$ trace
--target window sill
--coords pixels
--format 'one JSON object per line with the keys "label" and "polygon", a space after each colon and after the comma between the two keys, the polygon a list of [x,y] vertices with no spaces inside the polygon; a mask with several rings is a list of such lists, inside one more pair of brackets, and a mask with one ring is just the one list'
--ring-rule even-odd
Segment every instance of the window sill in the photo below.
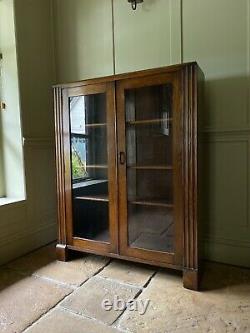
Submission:
{"label": "window sill", "polygon": [[5,206],[18,203],[26,201],[24,200],[26,199],[18,198],[8,198],[2,197],[4,198],[0,198],[0,207],[3,206]]}

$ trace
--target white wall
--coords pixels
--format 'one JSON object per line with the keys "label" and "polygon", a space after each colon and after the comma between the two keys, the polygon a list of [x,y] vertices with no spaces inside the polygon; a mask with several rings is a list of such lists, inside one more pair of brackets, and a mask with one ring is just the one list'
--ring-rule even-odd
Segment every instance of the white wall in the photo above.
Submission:
{"label": "white wall", "polygon": [[2,154],[3,159],[2,168],[2,178],[6,180],[4,185],[1,186],[1,194],[13,199],[24,199],[25,194],[23,168],[23,156],[22,139],[20,115],[19,98],[18,73],[17,66],[16,45],[15,28],[13,4],[13,0],[2,0],[0,3],[0,51],[3,55],[2,63],[1,94],[1,99],[6,103],[6,110],[1,112],[2,146]]}

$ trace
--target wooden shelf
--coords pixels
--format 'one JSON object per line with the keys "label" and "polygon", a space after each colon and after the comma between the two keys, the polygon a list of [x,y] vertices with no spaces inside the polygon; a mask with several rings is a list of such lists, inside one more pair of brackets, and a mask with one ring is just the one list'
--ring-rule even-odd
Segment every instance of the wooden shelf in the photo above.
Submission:
{"label": "wooden shelf", "polygon": [[90,124],[85,124],[85,127],[88,128],[102,127],[106,127],[107,125],[107,123],[94,123]]}
{"label": "wooden shelf", "polygon": [[153,206],[169,208],[173,208],[174,206],[173,204],[165,202],[166,201],[154,200],[141,200],[137,199],[139,200],[133,200],[129,201],[130,204],[139,205],[149,206]]}
{"label": "wooden shelf", "polygon": [[143,233],[142,231],[142,233],[138,235],[137,239],[134,240],[130,245],[130,247],[143,249],[147,249],[157,251],[171,253],[173,253],[173,247],[174,241],[173,237],[164,237],[158,234],[147,232]]}
{"label": "wooden shelf", "polygon": [[146,166],[138,165],[131,165],[133,166],[129,166],[127,167],[131,169],[146,170],[173,170],[173,167],[171,166],[167,166],[161,165],[163,166],[157,165],[150,165]]}
{"label": "wooden shelf", "polygon": [[172,120],[172,118],[165,119],[161,118],[162,119],[153,119],[145,120],[141,120],[129,121],[125,123],[128,125],[136,125],[153,124],[168,122],[171,122]]}
{"label": "wooden shelf", "polygon": [[98,195],[94,195],[78,196],[73,199],[80,200],[95,201],[108,202],[109,200],[108,195],[103,194],[101,195],[100,195],[96,194]]}
{"label": "wooden shelf", "polygon": [[86,168],[92,168],[103,169],[107,169],[108,166],[106,165],[86,165]]}

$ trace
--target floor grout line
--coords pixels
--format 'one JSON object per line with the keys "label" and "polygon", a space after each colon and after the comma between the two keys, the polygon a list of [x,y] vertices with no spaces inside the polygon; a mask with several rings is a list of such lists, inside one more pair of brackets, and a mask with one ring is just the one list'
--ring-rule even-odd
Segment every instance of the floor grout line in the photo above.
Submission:
{"label": "floor grout line", "polygon": [[[125,307],[123,311],[121,313],[110,326],[112,326],[116,328],[119,328],[117,327],[119,326],[115,327],[117,323],[119,324],[120,319],[126,311],[127,309],[127,307]],[[137,294],[134,296],[133,300],[135,300],[142,294],[143,290],[142,288],[141,290],[139,290]]]}
{"label": "floor grout line", "polygon": [[[154,271],[147,280],[143,286],[134,285],[122,282],[119,280],[109,278],[98,275],[98,274],[102,271],[110,264],[112,260],[109,261],[109,262],[93,275],[87,280],[89,280],[93,278],[98,276],[98,278],[109,281],[110,282],[115,282],[126,287],[128,287],[134,289],[139,289],[136,295],[135,295],[133,299],[137,299],[142,292],[143,292],[157,272],[158,271]],[[126,311],[126,307],[123,311],[115,320],[113,323],[109,324],[99,320],[94,317],[88,316],[82,312],[78,312],[68,308],[64,307],[61,303],[72,296],[80,287],[81,286],[79,286],[69,295],[65,297],[63,301],[58,304],[57,307],[62,309],[66,312],[68,312],[77,315],[77,316],[86,318],[97,322],[103,324],[108,327],[112,327],[119,330],[120,331],[126,333],[130,333],[130,332],[126,330],[126,331],[122,329],[115,326],[114,325],[123,314]],[[87,281],[86,281],[82,284],[84,285]]]}
{"label": "floor grout line", "polygon": [[123,311],[115,320],[113,323],[109,324],[87,315],[81,312],[77,312],[71,309],[67,308],[62,305],[63,301],[67,300],[67,298],[69,298],[83,285],[89,280],[95,277],[111,282],[115,282],[121,285],[134,289],[139,289],[138,292],[133,299],[137,299],[139,296],[144,290],[148,285],[157,272],[158,271],[154,271],[147,280],[143,286],[141,286],[133,284],[126,283],[122,281],[115,279],[110,278],[101,276],[99,275],[113,260],[111,259],[101,268],[97,271],[88,279],[82,284],[76,288],[73,292],[65,297],[62,301],[58,303],[56,307],[59,309],[63,309],[67,314],[67,312],[83,318],[89,319],[104,325],[107,327],[111,327],[125,333],[131,333],[127,330],[124,330],[115,326],[114,325],[123,314],[126,310],[126,307]]}
{"label": "floor grout line", "polygon": [[105,264],[80,284],[76,285],[59,281],[49,277],[40,275],[35,272],[26,272],[10,267],[4,267],[8,270],[16,273],[23,277],[32,277],[36,279],[40,279],[58,286],[69,289],[69,293],[66,295],[49,309],[49,310],[42,314],[35,320],[24,329],[23,333],[27,332],[31,328],[42,320],[50,315],[54,311],[58,309],[67,313],[96,322],[105,326],[117,329],[118,331],[126,333],[130,333],[130,332],[119,327],[119,323],[127,308],[125,308],[117,318],[110,324],[104,322],[93,317],[88,316],[83,313],[78,313],[70,309],[63,307],[62,303],[72,296],[80,288],[86,283],[93,278],[97,277],[101,279],[116,283],[133,289],[138,289],[138,291],[132,300],[136,300],[148,286],[152,279],[157,274],[158,270],[154,271],[143,285],[140,285],[131,283],[127,283],[118,279],[111,278],[99,275],[106,267],[110,265],[113,260],[109,259]]}
{"label": "floor grout line", "polygon": [[[104,322],[107,318],[104,313],[101,317],[90,311],[86,314],[87,313],[80,313],[86,309],[83,306],[79,307],[79,312],[73,309],[67,308],[67,304],[63,305],[64,302],[77,293],[81,287],[85,285],[89,280],[94,279],[98,282],[102,282],[103,288],[110,283],[117,284],[118,288],[116,292],[119,296],[119,290],[123,288],[128,288],[132,291],[134,291],[131,296],[131,301],[140,298],[139,301],[146,300],[146,296],[148,295],[147,289],[152,287],[154,288],[157,280],[156,273],[163,272],[169,272],[162,268],[152,267],[151,271],[144,278],[143,273],[141,278],[145,280],[140,285],[132,282],[126,282],[126,278],[122,282],[122,278],[124,275],[124,271],[122,270],[121,280],[118,275],[113,275],[118,278],[109,277],[108,274],[102,273],[112,262],[116,262],[116,260],[108,258],[103,256],[104,260],[98,267],[99,267],[93,274],[89,274],[89,270],[87,268],[86,271],[87,277],[83,275],[86,279],[80,283],[76,285],[66,282],[62,282],[44,275],[39,275],[39,269],[45,266],[46,264],[36,270],[22,270],[23,265],[19,265],[19,270],[13,267],[7,265],[3,265],[1,268],[7,271],[7,277],[9,273],[15,273],[19,277],[20,281],[31,277],[34,279],[36,279],[52,285],[53,284],[54,288],[61,291],[65,290],[65,293],[60,294],[61,299],[57,300],[53,300],[51,307],[44,305],[48,303],[43,301],[40,313],[37,314],[38,318],[34,319],[31,323],[26,323],[25,328],[21,331],[24,333],[28,333],[35,325],[40,324],[43,328],[43,320],[48,317],[54,320],[56,312],[62,315],[63,321],[67,322],[67,318],[72,319],[73,323],[78,321],[76,318],[82,319],[83,323],[88,320],[90,324],[90,326],[103,325],[103,330],[100,326],[100,331],[107,329],[112,329],[116,330],[121,333],[132,333],[129,329],[133,330],[139,327],[138,326],[128,325],[130,329],[126,327],[129,320],[131,320],[130,313],[132,317],[133,312],[131,312],[129,306],[127,306],[121,311],[116,314],[118,317],[114,320],[115,314],[111,318],[110,323]],[[187,320],[203,318],[204,314],[197,315],[187,313],[182,319],[183,323]],[[241,304],[243,305],[236,307],[243,315],[247,314],[248,305]],[[212,319],[212,315],[217,313],[218,309],[211,308],[212,309],[208,311]],[[152,320],[150,312],[148,317],[147,315],[146,318],[138,319],[141,321],[145,321]],[[136,320],[135,324],[137,325],[137,321],[140,314],[137,307],[135,311]],[[194,292],[188,290],[184,290],[182,295],[190,294]],[[130,276],[129,272],[125,271],[125,275],[129,277],[133,276],[133,269]],[[227,285],[227,294],[230,286],[234,286],[233,281],[230,280],[232,284]],[[182,290],[182,285],[176,286],[177,290]],[[95,298],[90,291],[90,301]],[[232,271],[230,268],[230,279],[233,279]],[[150,303],[155,301],[154,298],[149,297]],[[172,332],[171,327],[165,331],[171,333]],[[83,294],[80,296],[84,298],[86,296]],[[95,306],[98,307],[98,302],[96,302]],[[76,317],[74,318],[70,318],[70,315]],[[107,284],[103,281],[103,280],[107,280]],[[176,328],[181,328],[181,326],[176,326]],[[72,331],[74,332],[74,327],[72,327]],[[242,283],[242,279],[240,279],[240,283]],[[170,283],[170,286],[167,288],[172,288]],[[210,319],[206,318],[205,320],[207,321]],[[53,263],[56,259],[50,262]],[[205,292],[211,290],[204,290]],[[106,270],[112,269],[111,267]],[[222,266],[228,266],[227,264]],[[247,307],[246,311],[244,307]],[[45,313],[41,313],[42,310]],[[157,315],[158,317],[158,313],[156,310]],[[165,305],[163,303],[163,308]],[[159,312],[159,317],[161,314]],[[89,286],[85,286],[86,288]],[[99,317],[99,319],[95,318]],[[118,272],[119,274],[119,267]],[[136,272],[136,266],[135,269]]]}
{"label": "floor grout line", "polygon": [[114,282],[121,285],[135,289],[139,289],[143,290],[145,288],[142,286],[137,284],[127,283],[123,281],[116,279],[108,277],[100,276],[97,277],[99,278],[110,282]]}
{"label": "floor grout line", "polygon": [[[45,318],[58,307],[65,309],[65,308],[60,305],[62,303],[68,298],[74,294],[78,289],[93,277],[100,273],[103,269],[109,265],[112,260],[111,258],[110,260],[108,260],[106,264],[103,266],[87,279],[79,286],[78,285],[75,289],[71,289],[72,291],[67,295],[60,300],[52,307],[45,313],[43,314],[28,326],[24,329],[22,333],[25,333],[29,329],[35,325],[39,322],[44,318]],[[33,275],[28,275],[31,276]]]}
{"label": "floor grout line", "polygon": [[[143,286],[143,287],[135,296],[133,300],[136,300],[143,292],[148,286],[157,273],[158,272],[158,268],[149,278]],[[118,316],[114,322],[113,322],[111,326],[113,326],[115,328],[120,329],[119,324],[120,326],[120,322],[124,314],[126,313],[127,309],[126,307],[119,317]]]}
{"label": "floor grout line", "polygon": [[[54,284],[55,285],[56,285],[69,288],[73,290],[77,288],[78,286],[73,284],[69,284],[64,282],[59,281],[49,277],[40,275],[34,272],[28,272],[26,273],[17,269],[6,267],[5,269],[9,271],[13,272],[23,277],[24,278],[34,277],[34,278],[43,280]],[[85,282],[84,280],[83,284]]]}
{"label": "floor grout line", "polygon": [[[39,279],[50,282],[51,283],[55,284],[59,286],[70,288],[74,291],[76,289],[79,287],[78,285],[62,282],[46,276],[43,276],[35,273],[30,276],[32,277],[39,278]],[[83,282],[84,284],[85,282],[88,278]]]}
{"label": "floor grout line", "polygon": [[159,270],[157,267],[156,270],[154,272],[147,281],[144,286],[144,290],[145,289],[148,287],[152,280],[156,275],[159,271]]}
{"label": "floor grout line", "polygon": [[71,293],[70,291],[70,293],[66,295],[53,306],[45,313],[43,314],[28,326],[24,329],[22,333],[24,333],[29,329],[34,326],[37,322],[41,321],[43,318],[47,317],[50,313],[54,311],[57,306],[62,302],[75,291],[73,289]]}
{"label": "floor grout line", "polygon": [[44,280],[60,286],[66,287],[70,288],[74,290],[80,287],[84,284],[91,278],[99,274],[103,269],[109,265],[112,260],[113,259],[109,259],[106,264],[99,269],[92,275],[88,277],[82,282],[79,285],[62,282],[60,281],[46,276],[40,275],[35,272],[28,272],[26,273],[18,269],[13,268],[9,267],[5,267],[6,270],[11,271],[23,277],[32,277]]}
{"label": "floor grout line", "polygon": [[85,281],[78,287],[80,287],[84,284],[90,279],[96,276],[106,268],[112,261],[112,259],[109,259],[105,265],[98,270]]}
{"label": "floor grout line", "polygon": [[[59,304],[57,306],[58,310],[59,309],[65,312],[65,313],[69,313],[78,317],[84,319],[84,318],[95,322],[103,325],[107,327],[107,328],[111,327],[112,328],[111,324],[109,324],[97,319],[97,318],[89,316],[83,313],[74,311],[74,310],[67,308]],[[122,330],[123,332],[127,333],[131,333],[123,330]],[[119,329],[120,330],[121,332],[121,329]]]}

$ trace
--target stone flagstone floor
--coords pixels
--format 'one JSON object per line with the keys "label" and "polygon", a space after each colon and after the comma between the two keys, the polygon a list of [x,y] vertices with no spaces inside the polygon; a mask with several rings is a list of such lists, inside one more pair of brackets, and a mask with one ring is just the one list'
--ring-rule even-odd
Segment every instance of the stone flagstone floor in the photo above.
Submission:
{"label": "stone flagstone floor", "polygon": [[[124,332],[129,333],[145,332],[152,333],[230,333],[234,332],[245,333],[250,333],[250,270],[237,268],[213,263],[206,263],[202,285],[202,292],[194,292],[182,288],[182,276],[172,271],[154,268],[144,265],[134,264],[91,255],[85,255],[68,263],[56,262],[54,245],[50,245],[10,263],[0,268],[0,332],[9,333],[104,333]],[[113,300],[115,294],[126,301],[132,298],[142,301],[151,300],[145,315],[126,309],[122,311],[105,311],[101,305],[103,299]]]}

